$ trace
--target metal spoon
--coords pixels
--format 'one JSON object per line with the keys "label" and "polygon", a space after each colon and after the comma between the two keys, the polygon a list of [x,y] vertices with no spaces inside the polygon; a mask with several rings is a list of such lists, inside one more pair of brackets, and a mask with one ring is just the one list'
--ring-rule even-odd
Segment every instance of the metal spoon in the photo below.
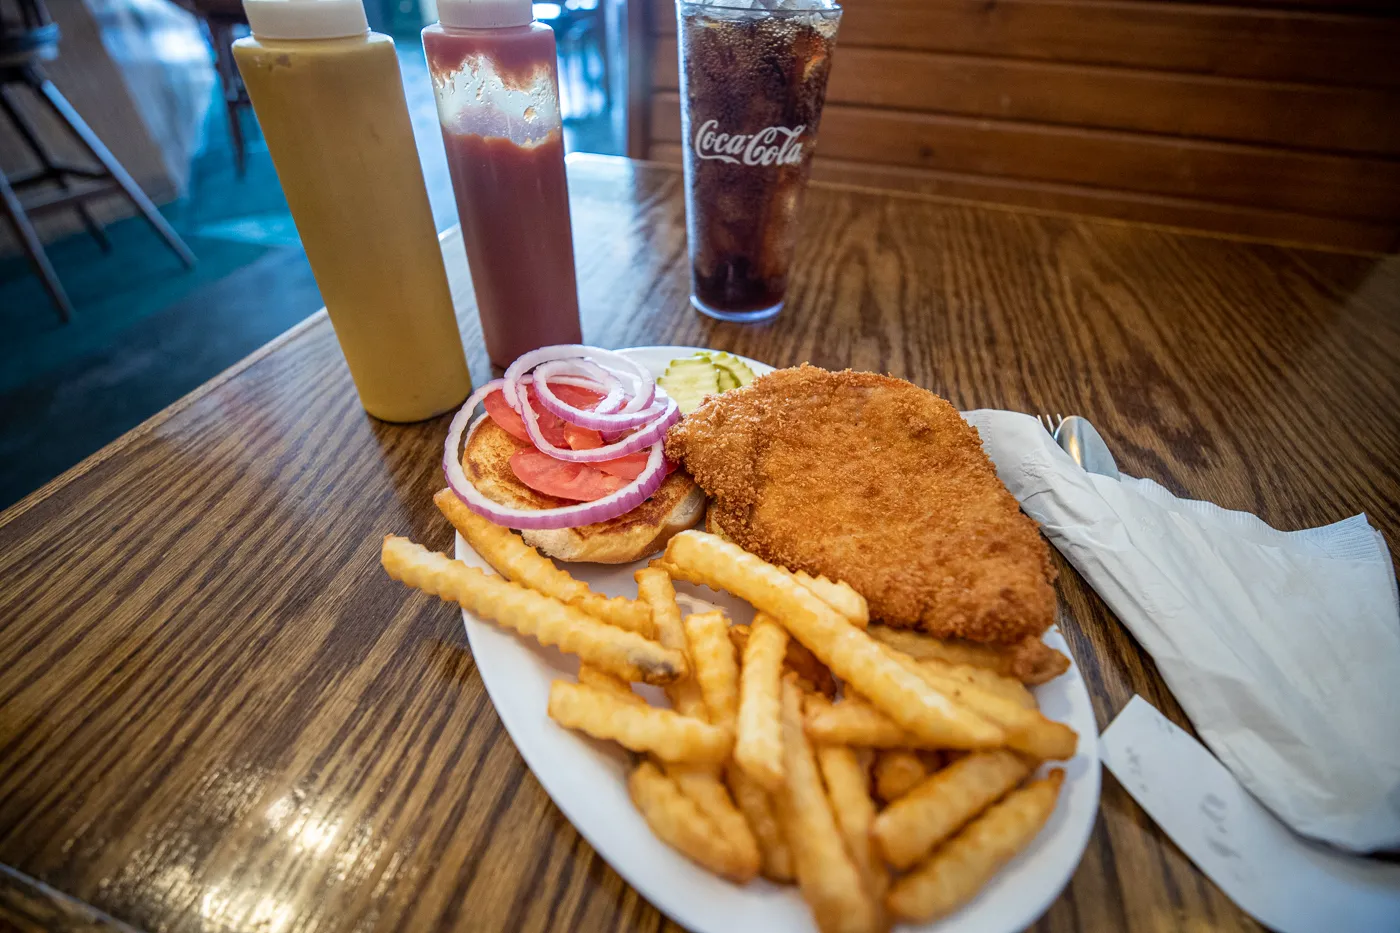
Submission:
{"label": "metal spoon", "polygon": [[1090,421],[1077,415],[1071,415],[1060,424],[1054,434],[1054,439],[1069,455],[1072,459],[1088,472],[1107,476],[1116,480],[1121,477],[1115,461],[1106,443]]}

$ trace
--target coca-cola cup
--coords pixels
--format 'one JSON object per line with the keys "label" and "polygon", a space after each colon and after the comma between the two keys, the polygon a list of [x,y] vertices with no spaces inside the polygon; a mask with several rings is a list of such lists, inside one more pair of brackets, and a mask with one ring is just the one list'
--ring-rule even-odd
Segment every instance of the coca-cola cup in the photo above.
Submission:
{"label": "coca-cola cup", "polygon": [[687,225],[692,277],[691,303],[702,313],[727,321],[752,322],[770,319],[783,308],[798,231],[798,216],[814,149],[842,8],[828,0],[761,0],[751,5],[741,0],[720,3],[677,0]]}

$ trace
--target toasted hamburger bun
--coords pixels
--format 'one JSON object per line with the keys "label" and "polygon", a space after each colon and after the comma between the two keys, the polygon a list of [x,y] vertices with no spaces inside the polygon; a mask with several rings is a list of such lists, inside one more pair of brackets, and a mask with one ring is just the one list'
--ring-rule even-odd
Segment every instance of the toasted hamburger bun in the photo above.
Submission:
{"label": "toasted hamburger bun", "polygon": [[[638,560],[660,551],[674,534],[694,526],[704,515],[706,497],[687,472],[676,469],[651,497],[629,512],[608,521],[573,528],[550,530],[528,530],[521,532],[525,542],[556,559],[575,562],[626,563]],[[521,483],[510,467],[510,457],[526,445],[488,419],[477,430],[464,449],[462,464],[466,476],[485,497],[498,504],[519,509],[547,509],[578,504],[538,492]]]}

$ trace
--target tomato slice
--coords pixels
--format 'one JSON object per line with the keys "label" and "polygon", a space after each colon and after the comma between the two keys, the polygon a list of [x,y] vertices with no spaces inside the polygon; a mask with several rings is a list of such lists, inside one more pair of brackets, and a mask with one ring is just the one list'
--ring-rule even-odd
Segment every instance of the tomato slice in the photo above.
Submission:
{"label": "tomato slice", "polygon": [[531,447],[519,449],[510,459],[512,470],[518,479],[528,487],[544,494],[575,501],[594,501],[623,488],[630,481],[604,472],[588,464],[569,463],[557,460]]}
{"label": "tomato slice", "polygon": [[586,410],[592,410],[604,396],[584,388],[560,383],[551,383],[550,387],[554,394],[564,403],[574,407]]}
{"label": "tomato slice", "polygon": [[644,469],[650,454],[646,451],[640,451],[610,460],[596,463],[590,465],[612,476],[631,481],[636,479]]}
{"label": "tomato slice", "polygon": [[516,438],[528,444],[530,440],[526,427],[520,415],[511,408],[504,398],[503,392],[498,390],[487,395],[483,402],[486,412],[495,424]]}
{"label": "tomato slice", "polygon": [[563,428],[566,440],[571,449],[576,450],[594,449],[603,446],[603,440],[600,432],[569,423],[565,423]]}
{"label": "tomato slice", "polygon": [[[577,426],[563,420],[546,410],[539,404],[533,387],[526,387],[533,402],[532,407],[538,414],[539,428],[546,441],[558,448],[591,449],[604,445],[599,432]],[[532,443],[521,415],[510,408],[500,390],[487,395],[483,403],[487,413],[496,424],[514,437],[526,443]],[[586,389],[567,385],[551,386],[562,400],[575,407],[592,408],[603,396]]]}
{"label": "tomato slice", "polygon": [[565,430],[567,423],[545,409],[538,402],[533,387],[528,387],[527,391],[532,401],[532,409],[538,413],[538,423],[541,432],[547,442],[557,448],[568,448],[568,441]]}
{"label": "tomato slice", "polygon": [[[551,388],[561,401],[576,408],[587,410],[593,409],[604,396],[590,390],[565,384],[551,384]],[[602,446],[604,442],[600,432],[564,421],[563,428],[567,444],[573,450],[593,449]]]}

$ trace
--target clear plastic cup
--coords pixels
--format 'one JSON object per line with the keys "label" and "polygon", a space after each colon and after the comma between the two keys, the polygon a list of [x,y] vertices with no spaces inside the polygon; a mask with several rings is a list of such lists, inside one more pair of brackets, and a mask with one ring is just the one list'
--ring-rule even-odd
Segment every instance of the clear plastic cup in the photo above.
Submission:
{"label": "clear plastic cup", "polygon": [[677,0],[686,203],[693,306],[704,314],[727,321],[754,322],[770,319],[782,309],[798,233],[799,212],[810,169],[841,12],[839,5],[821,0],[791,0],[772,9],[736,1],[731,4]]}

